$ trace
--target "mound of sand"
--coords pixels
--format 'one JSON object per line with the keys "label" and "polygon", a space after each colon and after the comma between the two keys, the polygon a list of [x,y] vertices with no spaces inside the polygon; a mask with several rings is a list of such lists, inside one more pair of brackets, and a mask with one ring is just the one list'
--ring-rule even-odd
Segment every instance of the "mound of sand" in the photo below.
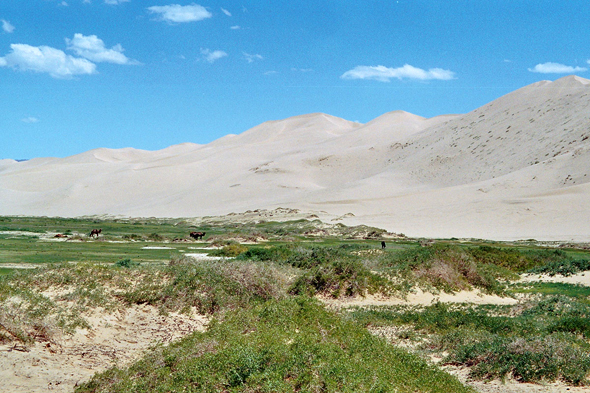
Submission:
{"label": "mound of sand", "polygon": [[67,158],[39,158],[24,162],[0,160],[0,215],[76,216],[108,214],[141,217],[200,217],[259,209],[274,209],[280,206],[303,210],[309,215],[321,210],[338,217],[352,211],[342,222],[349,225],[365,224],[416,237],[463,237],[505,240],[534,238],[541,240],[590,241],[590,115],[590,81],[573,75],[553,82],[543,81],[521,88],[467,114],[442,116],[428,119],[401,111],[387,113],[364,125],[324,114],[313,114],[266,122],[239,135],[229,135],[207,145],[183,144],[152,152],[133,149],[97,149]]}

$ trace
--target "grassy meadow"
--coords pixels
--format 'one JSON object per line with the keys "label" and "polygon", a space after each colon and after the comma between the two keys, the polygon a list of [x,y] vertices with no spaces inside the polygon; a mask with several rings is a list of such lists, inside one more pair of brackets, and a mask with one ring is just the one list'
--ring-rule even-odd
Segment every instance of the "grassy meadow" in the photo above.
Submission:
{"label": "grassy meadow", "polygon": [[[509,244],[477,240],[466,241],[395,238],[377,228],[324,225],[318,221],[262,222],[246,224],[216,220],[193,223],[184,220],[130,219],[81,219],[0,217],[0,342],[26,345],[51,340],[54,334],[67,334],[90,325],[85,316],[91,309],[111,310],[146,304],[156,307],[162,314],[194,310],[212,319],[206,332],[196,332],[168,346],[158,346],[136,362],[125,367],[113,367],[75,388],[77,392],[424,392],[473,392],[440,367],[468,367],[473,380],[514,378],[519,381],[544,383],[558,380],[573,386],[590,384],[590,289],[578,285],[551,283],[518,283],[519,274],[530,272],[567,275],[590,270],[590,253],[583,249],[542,247],[532,241]],[[327,309],[320,299],[362,298],[368,295],[404,298],[417,288],[434,293],[468,290],[515,299],[512,305],[447,304],[343,307]],[[203,241],[195,241],[188,236],[191,231],[207,232]],[[219,258],[203,260],[184,255],[196,252]],[[93,228],[103,229],[97,240],[87,237]],[[57,232],[69,237],[55,239]],[[381,250],[381,240],[388,246]]]}

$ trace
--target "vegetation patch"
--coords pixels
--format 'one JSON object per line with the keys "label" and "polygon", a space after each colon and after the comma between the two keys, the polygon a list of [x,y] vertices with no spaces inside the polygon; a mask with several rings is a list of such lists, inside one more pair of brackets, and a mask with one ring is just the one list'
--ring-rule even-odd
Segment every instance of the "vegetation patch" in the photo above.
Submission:
{"label": "vegetation patch", "polygon": [[390,345],[358,326],[324,310],[316,301],[303,297],[280,300],[271,300],[250,309],[238,309],[211,323],[206,333],[195,333],[168,347],[161,347],[127,369],[113,368],[96,376],[89,382],[77,388],[76,392],[166,392],[175,391],[198,392],[379,392],[472,392],[456,379],[415,356]]}
{"label": "vegetation patch", "polygon": [[429,288],[433,288],[447,292],[453,292],[461,290],[466,290],[476,287],[487,293],[504,294],[504,286],[499,280],[505,280],[515,276],[510,270],[494,264],[487,263],[473,256],[469,249],[457,246],[445,244],[435,244],[431,246],[407,249],[397,253],[385,254],[381,261],[382,265],[388,268],[387,272],[409,282]]}
{"label": "vegetation patch", "polygon": [[367,327],[407,326],[397,331],[398,338],[412,337],[412,331],[422,336],[425,341],[420,347],[422,352],[445,354],[444,363],[470,367],[470,376],[476,379],[489,379],[511,377],[524,382],[549,382],[561,380],[574,385],[588,385],[590,372],[590,322],[590,306],[571,297],[549,295],[524,301],[514,306],[477,306],[451,305],[438,303],[428,307],[378,307],[352,310],[347,316]]}

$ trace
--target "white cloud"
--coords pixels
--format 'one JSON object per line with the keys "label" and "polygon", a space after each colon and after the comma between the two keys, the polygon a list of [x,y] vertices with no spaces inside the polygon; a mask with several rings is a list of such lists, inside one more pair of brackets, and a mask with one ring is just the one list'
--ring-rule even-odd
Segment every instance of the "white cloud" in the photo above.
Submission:
{"label": "white cloud", "polygon": [[230,29],[235,30],[237,30],[241,28],[239,25],[233,25],[235,26],[231,26]]}
{"label": "white cloud", "polygon": [[311,72],[314,70],[310,68],[291,68],[291,70],[297,72],[301,72],[305,73],[307,72]]}
{"label": "white cloud", "polygon": [[173,23],[183,23],[203,20],[212,17],[212,14],[207,9],[202,6],[195,4],[184,6],[176,4],[170,4],[172,5],[160,6],[156,6],[148,7],[148,10],[152,13],[159,14],[162,20]]}
{"label": "white cloud", "polygon": [[105,0],[106,5],[107,4],[116,5],[120,4],[124,2],[128,2],[130,0]]}
{"label": "white cloud", "polygon": [[42,46],[36,47],[24,44],[11,44],[12,51],[4,57],[0,57],[0,66],[5,66],[24,71],[30,71],[42,73],[47,73],[55,78],[70,78],[76,75],[92,74],[96,73],[96,65],[86,59],[78,58],[68,55],[62,51],[48,46]]}
{"label": "white cloud", "polygon": [[87,36],[77,33],[76,32],[73,39],[66,38],[67,49],[74,51],[78,55],[94,62],[106,62],[118,64],[138,64],[138,62],[130,59],[121,52],[125,51],[119,43],[110,49],[106,49],[104,42],[95,35]]}
{"label": "white cloud", "polygon": [[39,122],[39,119],[35,117],[29,117],[21,119],[22,122],[27,123],[35,123]]}
{"label": "white cloud", "polygon": [[15,27],[9,22],[5,20],[1,20],[2,24],[2,28],[4,32],[8,33],[12,33],[15,29]]}
{"label": "white cloud", "polygon": [[210,49],[201,49],[201,53],[204,57],[204,59],[210,63],[212,63],[219,59],[224,57],[228,55],[227,54],[226,52],[220,50],[210,51]]}
{"label": "white cloud", "polygon": [[528,71],[533,72],[546,74],[549,73],[559,73],[557,74],[580,72],[587,71],[587,68],[581,67],[574,67],[561,64],[560,63],[546,62],[547,63],[537,64],[533,69],[529,68]]}
{"label": "white cloud", "polygon": [[243,52],[244,57],[248,63],[251,63],[257,60],[263,60],[263,58],[261,55],[257,54],[249,54],[245,52]]}
{"label": "white cloud", "polygon": [[223,8],[221,8],[221,11],[226,15],[230,17],[233,15],[227,10]]}
{"label": "white cloud", "polygon": [[431,68],[428,71],[406,64],[402,67],[394,68],[390,68],[383,66],[358,66],[353,69],[346,72],[340,77],[343,79],[371,79],[383,82],[388,82],[393,78],[402,79],[406,78],[410,79],[427,80],[447,80],[454,79],[455,75],[454,72],[438,68]]}

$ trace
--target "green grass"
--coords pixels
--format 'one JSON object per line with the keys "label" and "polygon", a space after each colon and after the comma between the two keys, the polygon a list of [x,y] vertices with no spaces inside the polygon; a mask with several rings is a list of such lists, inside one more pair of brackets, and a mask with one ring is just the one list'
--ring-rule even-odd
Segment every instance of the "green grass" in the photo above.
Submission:
{"label": "green grass", "polygon": [[517,283],[511,287],[511,291],[515,293],[533,294],[552,295],[561,295],[574,298],[581,302],[590,304],[590,287],[579,285],[563,283],[539,282],[533,282],[531,283]]}
{"label": "green grass", "polygon": [[194,334],[165,348],[160,347],[127,369],[112,368],[77,388],[76,392],[166,392],[175,391],[198,392],[449,392],[472,392],[456,379],[415,356],[389,345],[360,327],[324,310],[317,302],[305,297],[298,297],[280,301],[272,300],[250,309],[236,310],[213,322],[207,332]]}
{"label": "green grass", "polygon": [[[156,243],[118,243],[103,241],[69,242],[45,241],[34,238],[18,238],[14,239],[0,239],[0,263],[32,263],[36,264],[70,262],[109,262],[113,263],[120,259],[129,258],[141,262],[160,262],[169,260],[171,256],[177,254],[179,249],[186,249],[186,244]],[[141,249],[145,246],[163,246],[170,247],[173,249]]]}

